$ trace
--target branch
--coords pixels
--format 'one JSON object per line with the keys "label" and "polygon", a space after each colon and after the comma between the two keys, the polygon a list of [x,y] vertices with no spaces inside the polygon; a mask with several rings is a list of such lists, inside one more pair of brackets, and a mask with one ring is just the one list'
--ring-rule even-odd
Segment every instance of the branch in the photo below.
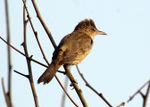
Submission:
{"label": "branch", "polygon": [[83,75],[80,71],[77,65],[76,66],[77,70],[79,74],[85,83],[85,85],[89,88],[101,98],[102,98],[102,99],[109,107],[113,107],[103,95],[104,94],[100,93],[90,85]]}
{"label": "branch", "polygon": [[65,89],[60,81],[56,75],[55,77],[56,79],[59,84],[63,90],[64,92],[70,100],[75,106],[75,107],[79,107],[70,96],[67,92],[66,89]]}
{"label": "branch", "polygon": [[32,3],[37,15],[37,16],[41,23],[49,38],[54,48],[57,48],[57,46],[51,34],[51,33],[48,28],[41,15],[38,8],[35,0],[32,0]]}
{"label": "branch", "polygon": [[[150,91],[150,80],[149,80],[141,86],[132,96],[130,96],[128,100],[124,102],[123,102],[116,107],[119,107],[127,105],[125,104],[131,102],[134,98],[136,95],[140,94],[142,96],[143,100],[143,107],[146,107],[147,102],[149,93]],[[148,86],[147,91],[145,95],[142,93],[142,89],[148,84]]]}
{"label": "branch", "polygon": [[[28,57],[22,52],[18,49],[16,48],[5,40],[0,36],[0,39],[10,47],[15,50],[15,51],[28,58],[29,59],[31,58]],[[40,65],[44,67],[48,67],[48,66],[32,58],[30,59],[35,63]]]}
{"label": "branch", "polygon": [[[27,23],[26,19],[27,21],[26,16],[26,11],[24,6],[23,8],[23,17],[24,31],[24,40],[23,44],[24,50],[26,56],[26,60],[29,74],[28,77],[30,85],[34,99],[35,106],[38,107],[39,107],[38,97],[36,91],[34,84],[32,72],[31,61],[32,55],[30,58],[29,56],[27,47],[26,34],[27,27]],[[26,0],[25,3],[26,5]]]}
{"label": "branch", "polygon": [[[12,94],[11,90],[12,84],[12,71],[11,56],[11,50],[9,46],[7,46],[7,50],[8,64],[8,90],[7,95],[10,103],[9,107],[13,107],[12,102]],[[7,37],[7,41],[9,44],[11,39],[10,30],[9,15],[9,9],[8,4],[8,0],[5,0],[5,11],[6,9],[5,13],[6,19],[6,25]]]}
{"label": "branch", "polygon": [[[20,54],[26,57],[35,63],[40,65],[46,68],[48,67],[48,66],[40,62],[35,59],[31,58],[31,59],[25,55],[25,54],[18,49],[14,47],[14,46],[10,44],[0,36],[0,39],[7,45],[13,49]],[[64,74],[64,75],[67,74],[63,71],[58,70],[58,72]]]}
{"label": "branch", "polygon": [[134,97],[141,92],[142,89],[148,84],[149,84],[150,80],[149,80],[144,84],[131,96],[129,98],[127,101],[128,104],[131,100],[133,100]]}
{"label": "branch", "polygon": [[70,80],[72,84],[75,89],[75,90],[78,95],[78,96],[80,99],[83,105],[83,107],[88,107],[88,105],[83,94],[81,89],[79,88],[78,84],[75,80],[72,74],[71,75],[70,66],[68,65],[64,65],[64,66],[66,73]]}
{"label": "branch", "polygon": [[20,75],[29,79],[29,75],[24,74],[19,72],[15,70],[14,71],[14,72]]}
{"label": "branch", "polygon": [[123,102],[121,103],[117,106],[115,107],[121,107],[125,106],[125,104],[127,103]]}
{"label": "branch", "polygon": [[150,79],[149,81],[146,93],[143,98],[143,107],[146,107],[147,105],[149,95],[150,91]]}
{"label": "branch", "polygon": [[[38,38],[38,34],[34,27],[32,22],[31,19],[30,15],[24,0],[23,0],[24,6],[25,9],[27,13],[27,17],[31,26],[32,30],[34,34],[39,47],[44,59],[48,65],[48,61],[41,46],[40,42]],[[23,22],[26,23],[26,21]]]}

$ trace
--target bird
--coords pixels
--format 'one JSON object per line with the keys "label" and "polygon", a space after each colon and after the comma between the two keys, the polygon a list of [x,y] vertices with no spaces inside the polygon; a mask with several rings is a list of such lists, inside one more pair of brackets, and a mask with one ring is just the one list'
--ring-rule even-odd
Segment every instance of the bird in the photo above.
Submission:
{"label": "bird", "polygon": [[94,39],[98,35],[106,35],[106,33],[97,29],[97,28],[94,21],[91,19],[85,19],[83,20],[77,24],[75,28],[72,33],[69,34],[64,37],[60,42],[58,46],[53,53],[52,60],[48,67],[43,74],[39,77],[38,82],[38,83],[42,83],[43,81],[43,84],[49,83],[52,80],[56,73],[59,68],[63,65],[75,65],[79,64],[82,60],[86,58],[86,57],[90,52],[92,48]]}

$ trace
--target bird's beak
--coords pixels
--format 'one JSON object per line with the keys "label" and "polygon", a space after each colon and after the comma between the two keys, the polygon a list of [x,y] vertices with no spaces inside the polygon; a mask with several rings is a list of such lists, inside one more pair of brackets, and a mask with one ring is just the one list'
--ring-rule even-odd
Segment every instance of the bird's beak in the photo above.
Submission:
{"label": "bird's beak", "polygon": [[107,35],[105,32],[97,30],[97,35]]}

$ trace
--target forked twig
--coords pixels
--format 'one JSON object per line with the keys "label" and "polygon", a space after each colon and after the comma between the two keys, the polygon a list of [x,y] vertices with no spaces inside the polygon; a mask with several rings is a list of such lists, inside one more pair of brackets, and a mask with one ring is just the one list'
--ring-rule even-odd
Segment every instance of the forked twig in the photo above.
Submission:
{"label": "forked twig", "polygon": [[101,98],[109,107],[113,107],[103,95],[104,94],[100,93],[90,85],[83,75],[80,71],[77,65],[76,66],[77,70],[79,74],[85,83],[85,85],[89,88]]}
{"label": "forked twig", "polygon": [[24,0],[23,0],[25,11],[26,9],[27,17],[31,26],[32,30],[34,34],[39,47],[44,59],[47,64],[48,64],[48,61],[44,52],[41,46],[40,42],[38,38],[38,34],[34,27],[32,22],[31,19],[29,12],[25,3]]}
{"label": "forked twig", "polygon": [[[4,39],[0,36],[0,39],[10,47],[20,54],[28,58],[29,60],[30,58],[31,57],[28,57],[22,52],[18,49],[13,46],[13,45],[9,43]],[[35,59],[31,58],[31,59],[34,63],[38,64],[44,67],[48,67],[48,66],[40,62]]]}
{"label": "forked twig", "polygon": [[148,84],[149,84],[150,80],[149,80],[141,86],[132,96],[131,95],[127,101],[128,104],[131,100],[133,100],[134,97],[141,92],[142,89]]}
{"label": "forked twig", "polygon": [[[24,28],[24,42],[22,43],[22,47],[23,46],[26,57],[26,59],[28,70],[28,74],[29,72],[28,76],[27,76],[29,81],[32,92],[34,98],[34,102],[36,107],[39,107],[39,103],[38,98],[34,84],[32,72],[31,60],[32,56],[29,57],[27,45],[27,38],[26,40],[27,34],[26,33],[27,29],[27,25],[26,12],[25,7],[23,7],[23,22],[24,26],[23,24]],[[26,1],[25,2],[26,4]]]}
{"label": "forked twig", "polygon": [[143,98],[143,107],[146,107],[147,105],[148,99],[150,92],[150,80],[149,82],[146,93]]}
{"label": "forked twig", "polygon": [[[123,102],[116,107],[121,107],[126,105],[127,103],[131,102],[134,98],[136,96],[139,94],[142,96],[143,100],[143,107],[146,107],[147,105],[148,98],[150,91],[150,80],[149,80],[141,86],[132,96],[130,96],[128,100],[124,102]],[[147,89],[146,94],[142,93],[142,89],[147,86],[148,85]]]}

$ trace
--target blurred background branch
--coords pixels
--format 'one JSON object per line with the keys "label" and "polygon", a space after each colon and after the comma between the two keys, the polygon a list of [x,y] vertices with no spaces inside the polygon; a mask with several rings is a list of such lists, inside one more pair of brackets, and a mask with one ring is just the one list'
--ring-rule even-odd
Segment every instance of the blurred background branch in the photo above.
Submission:
{"label": "blurred background branch", "polygon": [[[7,61],[8,65],[7,63],[8,67],[8,79],[7,77],[8,81],[7,82],[8,88],[7,92],[6,92],[4,84],[4,79],[2,79],[2,83],[3,91],[5,98],[7,106],[8,107],[13,107],[12,100],[12,67],[11,54],[11,50],[9,46],[7,44],[7,58],[8,60]],[[7,41],[10,45],[11,38],[10,29],[9,12],[8,0],[4,0],[5,4],[5,13],[6,25],[6,29]]]}

